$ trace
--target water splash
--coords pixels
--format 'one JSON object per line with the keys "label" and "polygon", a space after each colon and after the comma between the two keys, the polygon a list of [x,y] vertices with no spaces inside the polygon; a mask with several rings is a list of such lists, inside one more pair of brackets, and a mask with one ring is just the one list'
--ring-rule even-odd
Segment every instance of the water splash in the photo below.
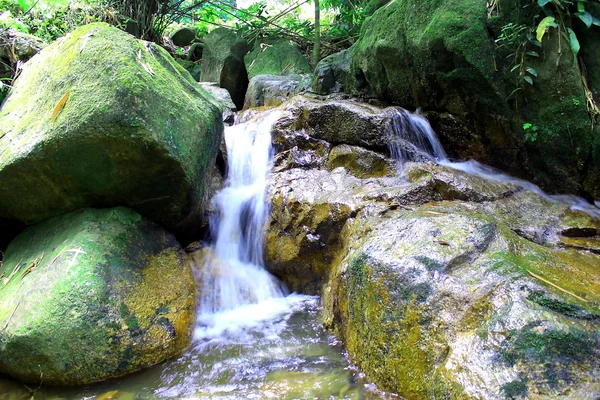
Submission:
{"label": "water splash", "polygon": [[265,197],[268,173],[271,169],[273,155],[270,132],[273,124],[281,117],[281,111],[273,110],[243,124],[227,127],[225,131],[225,139],[228,156],[228,178],[225,188],[218,193],[213,200],[217,213],[215,223],[211,224],[214,243],[213,249],[201,271],[201,290],[199,320],[203,325],[214,325],[219,318],[215,313],[230,312],[246,305],[260,303],[272,298],[282,298],[286,293],[284,286],[264,269],[263,256],[263,241],[264,227],[268,214],[268,208]]}

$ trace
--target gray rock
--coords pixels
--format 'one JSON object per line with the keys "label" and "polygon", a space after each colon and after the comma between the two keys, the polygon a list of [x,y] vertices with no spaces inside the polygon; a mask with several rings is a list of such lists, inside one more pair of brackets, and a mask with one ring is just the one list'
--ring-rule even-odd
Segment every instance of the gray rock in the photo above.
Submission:
{"label": "gray rock", "polygon": [[177,46],[182,47],[188,46],[193,42],[196,37],[196,30],[190,27],[184,27],[175,31],[171,37],[172,42]]}
{"label": "gray rock", "polygon": [[308,89],[310,82],[310,75],[256,75],[250,79],[244,102],[244,108],[259,107],[265,106],[272,107],[280,105],[286,100]]}

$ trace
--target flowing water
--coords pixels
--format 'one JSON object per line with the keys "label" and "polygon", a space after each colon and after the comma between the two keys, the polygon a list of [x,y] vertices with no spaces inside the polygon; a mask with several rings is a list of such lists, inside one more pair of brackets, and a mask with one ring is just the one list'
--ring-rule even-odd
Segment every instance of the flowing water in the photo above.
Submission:
{"label": "flowing water", "polygon": [[548,200],[566,205],[575,210],[580,210],[600,220],[600,203],[592,204],[580,197],[572,195],[549,195],[536,185],[528,181],[511,176],[493,168],[473,160],[463,161],[451,161],[447,156],[437,136],[426,119],[417,113],[413,114],[403,109],[390,108],[386,110],[390,115],[391,121],[390,128],[387,133],[390,154],[396,161],[401,178],[404,179],[403,165],[409,161],[419,161],[428,160],[450,168],[489,180],[514,184],[534,192]]}
{"label": "flowing water", "polygon": [[[78,388],[36,388],[33,398],[38,400],[81,399],[113,400],[156,399],[378,399],[389,397],[361,380],[357,372],[351,369],[339,343],[321,327],[319,313],[319,301],[317,297],[287,294],[284,286],[264,270],[262,252],[264,226],[268,211],[265,197],[267,176],[271,167],[272,154],[270,132],[272,123],[280,116],[275,111],[269,111],[246,123],[226,129],[225,136],[228,152],[228,179],[225,188],[214,198],[215,220],[212,225],[214,244],[197,276],[200,294],[198,320],[192,345],[179,357],[124,378]],[[0,378],[0,400],[30,400],[33,387]]]}

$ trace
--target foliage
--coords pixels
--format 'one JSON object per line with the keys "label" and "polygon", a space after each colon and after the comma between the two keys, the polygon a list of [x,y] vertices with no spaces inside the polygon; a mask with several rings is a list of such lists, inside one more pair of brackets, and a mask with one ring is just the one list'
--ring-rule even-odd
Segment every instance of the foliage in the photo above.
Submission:
{"label": "foliage", "polygon": [[48,0],[41,2],[29,0],[0,0],[0,9],[8,10],[0,15],[0,27],[11,28],[34,35],[46,41],[51,41],[73,30],[78,26],[92,22],[101,21],[111,22],[112,16],[110,10],[80,2],[70,2],[66,0]]}
{"label": "foliage", "polygon": [[[596,16],[592,15],[588,9],[592,3],[598,3],[597,0],[532,0],[523,2],[519,20],[505,24],[495,41],[497,51],[510,61],[506,72],[514,77],[515,87],[508,97],[513,99],[516,109],[519,105],[519,93],[523,93],[526,88],[534,85],[539,73],[533,66],[542,53],[543,45],[550,32],[554,31],[558,33],[558,65],[562,52],[563,41],[567,43],[574,57],[573,62],[578,66],[582,73],[582,82],[588,102],[587,106],[592,122],[596,119],[600,112],[589,91],[582,59],[578,57],[581,47],[574,26],[578,20],[588,29],[595,25],[600,27],[600,21]],[[540,132],[534,124],[526,123],[523,126],[525,141],[535,142],[539,137]],[[574,106],[579,106],[580,100],[573,99]]]}

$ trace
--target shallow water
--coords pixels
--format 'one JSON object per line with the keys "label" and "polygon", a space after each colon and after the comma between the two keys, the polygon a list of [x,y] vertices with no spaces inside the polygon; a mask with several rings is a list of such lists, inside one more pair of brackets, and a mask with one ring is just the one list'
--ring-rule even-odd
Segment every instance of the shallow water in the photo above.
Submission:
{"label": "shallow water", "polygon": [[[55,400],[94,399],[98,400],[169,399],[308,399],[383,399],[388,397],[365,382],[351,369],[339,343],[322,328],[319,317],[318,297],[291,295],[220,314],[214,314],[215,321],[209,321],[213,328],[198,324],[192,346],[180,357],[121,379],[77,388],[39,388],[34,395],[35,400]],[[31,395],[24,385],[12,381],[0,379],[0,400],[30,400]]]}

